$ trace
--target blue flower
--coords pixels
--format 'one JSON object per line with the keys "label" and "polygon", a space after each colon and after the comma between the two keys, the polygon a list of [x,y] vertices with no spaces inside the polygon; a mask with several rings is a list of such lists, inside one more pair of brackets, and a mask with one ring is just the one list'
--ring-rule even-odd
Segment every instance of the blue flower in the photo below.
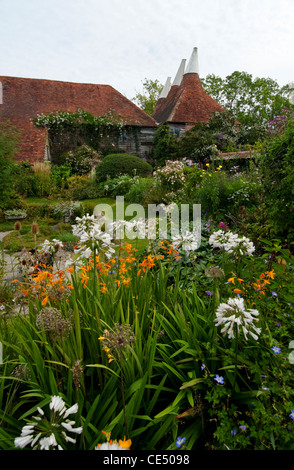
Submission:
{"label": "blue flower", "polygon": [[290,419],[294,419],[294,409],[292,410],[291,411],[291,412],[289,416],[292,418]]}
{"label": "blue flower", "polygon": [[212,295],[211,291],[205,291],[205,292],[208,296],[212,296]]}
{"label": "blue flower", "polygon": [[224,382],[224,378],[223,377],[218,375],[217,373],[216,376],[214,379],[216,381],[221,384],[225,383]]}
{"label": "blue flower", "polygon": [[278,294],[277,293],[272,291],[271,293],[273,296],[278,297]]}
{"label": "blue flower", "polygon": [[277,354],[281,352],[281,348],[277,347],[278,346],[273,346],[271,349],[273,350],[275,354]]}
{"label": "blue flower", "polygon": [[177,448],[180,448],[182,445],[183,444],[186,442],[186,438],[184,437],[182,438],[179,436],[176,441],[175,444]]}
{"label": "blue flower", "polygon": [[233,436],[237,434],[237,430],[231,430],[232,437]]}

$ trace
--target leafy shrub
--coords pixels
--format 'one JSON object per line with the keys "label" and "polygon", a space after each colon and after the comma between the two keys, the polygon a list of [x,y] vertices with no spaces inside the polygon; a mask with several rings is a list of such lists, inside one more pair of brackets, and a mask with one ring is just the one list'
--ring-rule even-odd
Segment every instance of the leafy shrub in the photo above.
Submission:
{"label": "leafy shrub", "polygon": [[128,192],[125,196],[126,201],[134,203],[145,204],[146,200],[145,199],[147,194],[153,189],[154,181],[152,178],[136,178],[129,191]]}
{"label": "leafy shrub", "polygon": [[60,191],[67,187],[67,180],[71,175],[71,167],[68,165],[64,164],[64,165],[57,166],[59,165],[53,165],[51,169],[51,181],[54,186],[55,191]]}
{"label": "leafy shrub", "polygon": [[133,177],[128,175],[122,175],[117,178],[114,178],[105,182],[101,184],[105,195],[118,196],[120,196],[125,195],[136,181],[138,177],[137,176]]}
{"label": "leafy shrub", "polygon": [[54,212],[55,216],[59,219],[62,219],[67,222],[73,222],[75,218],[75,217],[79,217],[83,215],[83,207],[79,201],[69,201],[71,202],[67,202],[56,204],[54,208]]}
{"label": "leafy shrub", "polygon": [[171,134],[168,125],[160,125],[156,131],[154,135],[153,145],[154,149],[154,157],[156,164],[160,165],[164,165],[166,161],[173,159],[177,157],[177,141],[175,137]]}
{"label": "leafy shrub", "polygon": [[85,144],[82,145],[75,150],[71,150],[64,155],[64,160],[65,164],[69,166],[73,175],[84,175],[90,173],[92,169],[94,169],[100,162],[101,158],[101,154],[92,148]]}
{"label": "leafy shrub", "polygon": [[100,196],[101,191],[98,187],[95,181],[93,181],[86,175],[75,175],[68,178],[67,181],[68,188],[66,192],[69,198],[76,200],[93,199]]}
{"label": "leafy shrub", "polygon": [[210,169],[208,165],[207,170],[202,170],[202,174],[201,183],[196,193],[197,200],[201,205],[203,212],[207,212],[209,216],[223,215],[228,213],[235,214],[238,212],[239,207],[243,205],[250,208],[255,202],[254,196],[258,188],[256,181],[250,182],[244,174],[243,177],[231,175],[221,171],[221,166],[216,170]]}
{"label": "leafy shrub", "polygon": [[130,175],[134,175],[147,176],[152,172],[152,167],[146,162],[140,158],[136,156],[128,154],[123,153],[121,154],[111,154],[104,157],[101,163],[97,166],[96,171],[97,182],[105,181],[108,179],[112,179],[124,174]]}
{"label": "leafy shrub", "polygon": [[289,122],[288,126],[284,133],[274,138],[268,142],[261,166],[262,173],[264,181],[264,195],[269,219],[276,235],[293,240],[294,234],[293,228],[294,224],[294,170],[293,166],[294,152],[294,117]]}

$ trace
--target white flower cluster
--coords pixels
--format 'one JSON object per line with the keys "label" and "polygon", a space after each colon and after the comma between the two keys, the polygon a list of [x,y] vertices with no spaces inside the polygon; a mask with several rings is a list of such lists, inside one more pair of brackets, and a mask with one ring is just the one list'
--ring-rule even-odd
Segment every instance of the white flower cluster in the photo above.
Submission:
{"label": "white flower cluster", "polygon": [[54,254],[57,250],[63,247],[63,242],[60,241],[56,239],[53,239],[51,242],[47,240],[44,241],[42,246],[40,247],[39,251],[50,254]]}
{"label": "white flower cluster", "polygon": [[138,238],[142,239],[145,238],[148,225],[148,221],[141,218],[137,218],[139,219],[135,219],[128,221],[123,219],[114,221],[110,225],[110,230],[116,232],[116,238],[123,238],[125,234],[129,238]]}
{"label": "white flower cluster", "polygon": [[112,239],[109,233],[101,230],[101,224],[96,220],[94,215],[91,216],[88,214],[80,218],[78,217],[76,218],[77,224],[72,226],[72,230],[73,234],[80,238],[80,244],[85,246],[93,250],[95,248],[99,250],[104,250],[106,257],[110,258],[114,254],[115,250],[110,246]]}
{"label": "white flower cluster", "polygon": [[256,341],[258,339],[261,329],[256,327],[253,323],[259,319],[257,319],[259,312],[254,309],[250,309],[246,310],[243,298],[238,297],[233,299],[230,297],[226,303],[221,303],[217,309],[215,323],[216,321],[216,326],[224,325],[221,331],[224,335],[228,334],[229,339],[235,338],[236,330],[238,334],[242,331],[247,342],[249,333]]}
{"label": "white flower cluster", "polygon": [[172,237],[172,242],[173,248],[177,249],[181,249],[187,252],[192,251],[194,251],[199,248],[200,244],[200,239],[197,233],[192,231],[193,232],[186,231]]}
{"label": "white flower cluster", "polygon": [[230,231],[219,230],[219,231],[212,233],[209,239],[209,243],[211,244],[213,248],[223,248],[226,252],[231,253],[245,255],[245,254],[250,255],[254,254],[255,248],[252,242],[247,238],[245,236],[239,237],[239,235]]}
{"label": "white flower cluster", "polygon": [[36,450],[51,450],[56,447],[60,451],[65,449],[58,443],[63,441],[72,443],[76,443],[77,440],[67,435],[66,431],[76,434],[81,434],[82,430],[82,427],[73,427],[75,421],[67,419],[69,415],[76,414],[78,410],[78,405],[76,404],[67,409],[62,398],[58,396],[52,396],[49,406],[51,412],[50,417],[50,421],[48,421],[42,408],[37,408],[39,415],[31,417],[35,420],[22,427],[21,436],[14,439],[14,443],[15,447],[23,448],[29,445]]}

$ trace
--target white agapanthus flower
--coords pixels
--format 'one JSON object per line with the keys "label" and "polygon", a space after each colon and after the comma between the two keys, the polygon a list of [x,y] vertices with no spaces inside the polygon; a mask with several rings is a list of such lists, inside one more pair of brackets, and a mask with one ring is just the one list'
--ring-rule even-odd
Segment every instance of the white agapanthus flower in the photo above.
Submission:
{"label": "white agapanthus flower", "polygon": [[181,249],[187,252],[192,251],[194,251],[198,249],[200,245],[200,241],[199,236],[196,232],[191,231],[193,232],[185,231],[187,232],[181,232],[180,234],[172,236],[172,244],[175,249]]}
{"label": "white agapanthus flower", "polygon": [[29,445],[35,450],[51,450],[55,448],[62,450],[65,448],[61,446],[62,441],[66,442],[75,443],[76,439],[73,438],[66,433],[81,434],[82,430],[82,427],[74,427],[75,421],[68,419],[68,416],[78,412],[78,405],[76,404],[69,408],[67,408],[65,403],[61,397],[57,396],[52,396],[49,404],[50,416],[48,420],[43,409],[37,406],[38,416],[32,416],[32,421],[23,426],[20,437],[15,438],[14,443],[15,447],[23,448]]}
{"label": "white agapanthus flower", "polygon": [[72,233],[78,237],[79,237],[81,245],[84,245],[92,250],[97,249],[105,252],[106,257],[110,258],[116,251],[112,248],[111,249],[112,238],[110,234],[102,230],[98,221],[96,220],[94,215],[91,216],[88,214],[82,218],[76,217],[76,224],[72,226]]}
{"label": "white agapanthus flower", "polygon": [[45,240],[43,243],[42,248],[41,246],[40,251],[51,254],[54,254],[58,249],[63,247],[63,242],[59,241],[61,240],[54,239],[51,241]]}
{"label": "white agapanthus flower", "polygon": [[252,255],[256,249],[253,244],[246,236],[239,237],[239,235],[230,231],[219,230],[211,234],[209,241],[213,248],[223,248],[226,252],[231,253],[245,255]]}
{"label": "white agapanthus flower", "polygon": [[261,330],[262,329],[255,326],[254,322],[258,321],[259,312],[254,309],[246,309],[244,303],[244,299],[240,297],[235,298],[229,298],[226,303],[221,303],[217,308],[215,321],[217,326],[224,326],[220,331],[230,339],[234,338],[237,330],[238,335],[243,332],[246,342],[248,339],[248,335],[252,336],[257,341]]}

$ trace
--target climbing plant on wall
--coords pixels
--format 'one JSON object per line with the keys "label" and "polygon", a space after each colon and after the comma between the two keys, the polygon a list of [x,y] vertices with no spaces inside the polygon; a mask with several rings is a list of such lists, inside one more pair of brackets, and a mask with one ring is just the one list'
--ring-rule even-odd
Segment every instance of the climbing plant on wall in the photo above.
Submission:
{"label": "climbing plant on wall", "polygon": [[51,159],[53,164],[63,164],[63,155],[70,150],[74,150],[85,144],[96,150],[104,154],[108,153],[110,148],[113,150],[118,145],[118,141],[123,132],[127,131],[120,117],[111,111],[101,116],[95,116],[88,112],[82,109],[78,109],[77,112],[69,112],[61,111],[56,113],[44,114],[38,115],[33,121],[37,127],[43,127],[47,128]]}

